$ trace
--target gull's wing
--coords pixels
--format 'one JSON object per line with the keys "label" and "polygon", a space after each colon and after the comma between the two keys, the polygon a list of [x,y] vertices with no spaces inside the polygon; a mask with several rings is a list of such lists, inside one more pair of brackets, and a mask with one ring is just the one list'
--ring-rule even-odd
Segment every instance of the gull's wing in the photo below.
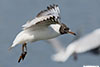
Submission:
{"label": "gull's wing", "polygon": [[53,4],[53,5],[48,6],[46,10],[44,10],[39,13],[38,13],[36,17],[46,16],[51,15],[55,16],[57,18],[55,19],[60,18],[60,10],[58,6],[58,5]]}
{"label": "gull's wing", "polygon": [[97,29],[95,30],[91,33],[79,39],[72,43],[73,44],[78,46],[76,48],[78,49],[75,49],[75,52],[80,53],[85,52],[91,50],[100,46],[100,29]]}
{"label": "gull's wing", "polygon": [[51,24],[55,24],[60,22],[59,17],[60,19],[59,15],[60,11],[58,6],[56,5],[49,5],[51,6],[47,7],[47,10],[42,11],[39,13],[38,14],[35,19],[31,20],[33,21],[29,21],[21,27],[23,27],[23,30],[29,29],[36,30],[34,29],[39,29],[40,27],[40,29],[44,27],[47,27]]}

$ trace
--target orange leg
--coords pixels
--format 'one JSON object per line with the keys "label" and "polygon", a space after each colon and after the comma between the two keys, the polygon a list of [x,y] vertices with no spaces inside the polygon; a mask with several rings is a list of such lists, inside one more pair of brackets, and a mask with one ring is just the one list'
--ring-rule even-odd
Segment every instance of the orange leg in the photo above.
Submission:
{"label": "orange leg", "polygon": [[27,46],[26,45],[28,44],[24,43],[22,46],[22,52],[25,52],[24,47],[26,50],[27,52]]}
{"label": "orange leg", "polygon": [[[22,45],[22,53],[21,53],[21,56],[19,57],[18,62],[19,63],[21,61],[21,59],[24,60],[25,57],[27,53],[27,46],[26,46],[27,44],[25,43]],[[24,49],[24,48],[26,48]],[[26,49],[26,50],[25,49]]]}

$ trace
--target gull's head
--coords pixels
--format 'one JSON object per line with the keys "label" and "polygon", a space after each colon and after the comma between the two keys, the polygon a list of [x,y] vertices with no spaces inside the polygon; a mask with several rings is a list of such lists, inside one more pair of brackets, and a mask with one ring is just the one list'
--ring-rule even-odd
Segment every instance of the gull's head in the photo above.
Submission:
{"label": "gull's head", "polygon": [[60,34],[68,34],[69,33],[73,35],[77,35],[69,29],[70,28],[65,25],[66,24],[61,23],[60,30],[59,28]]}

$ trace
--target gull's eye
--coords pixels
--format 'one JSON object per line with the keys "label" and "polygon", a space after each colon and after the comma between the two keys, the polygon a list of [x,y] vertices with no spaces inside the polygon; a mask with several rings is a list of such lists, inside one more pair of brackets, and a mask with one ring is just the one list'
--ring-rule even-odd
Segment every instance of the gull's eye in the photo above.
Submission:
{"label": "gull's eye", "polygon": [[65,27],[64,30],[67,30]]}
{"label": "gull's eye", "polygon": [[66,30],[69,30],[69,28],[66,28]]}
{"label": "gull's eye", "polygon": [[64,28],[64,30],[69,30],[69,28]]}

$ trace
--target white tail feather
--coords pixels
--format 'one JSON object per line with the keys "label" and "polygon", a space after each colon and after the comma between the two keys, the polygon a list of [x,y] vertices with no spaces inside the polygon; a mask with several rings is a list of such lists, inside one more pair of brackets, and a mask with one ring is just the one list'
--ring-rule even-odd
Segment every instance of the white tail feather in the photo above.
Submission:
{"label": "white tail feather", "polygon": [[14,48],[16,44],[12,44],[8,49],[9,51],[13,48]]}

